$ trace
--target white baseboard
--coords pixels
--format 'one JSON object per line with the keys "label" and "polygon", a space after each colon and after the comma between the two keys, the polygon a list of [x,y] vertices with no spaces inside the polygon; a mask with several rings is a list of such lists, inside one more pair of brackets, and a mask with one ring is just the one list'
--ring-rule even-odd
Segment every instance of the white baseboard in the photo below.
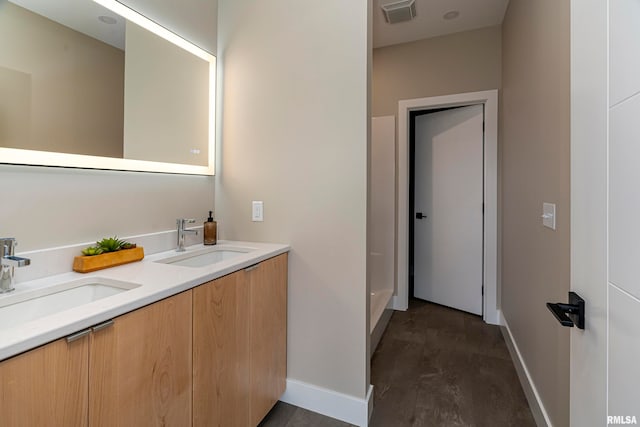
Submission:
{"label": "white baseboard", "polygon": [[287,379],[285,392],[280,399],[281,401],[330,417],[361,427],[367,427],[369,419],[373,409],[373,397],[372,392],[374,386],[370,385],[365,399],[359,399],[355,397],[292,379]]}
{"label": "white baseboard", "polygon": [[486,312],[483,319],[487,324],[494,325],[502,325],[502,321],[501,310],[497,309],[494,310],[492,309]]}
{"label": "white baseboard", "polygon": [[498,317],[502,325],[500,329],[504,338],[514,364],[515,368],[535,421],[538,427],[552,427],[552,424],[533,381],[511,332],[506,319],[500,311]]}
{"label": "white baseboard", "polygon": [[397,311],[407,311],[408,309],[408,305],[406,299],[399,298],[401,297],[397,295],[394,295],[391,300],[392,302],[391,304],[393,309]]}

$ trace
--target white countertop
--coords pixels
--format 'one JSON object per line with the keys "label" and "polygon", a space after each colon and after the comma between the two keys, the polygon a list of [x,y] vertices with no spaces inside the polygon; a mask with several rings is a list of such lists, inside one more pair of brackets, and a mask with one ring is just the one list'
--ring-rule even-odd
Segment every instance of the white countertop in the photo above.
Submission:
{"label": "white countertop", "polygon": [[[0,331],[0,361],[41,345],[63,337],[186,290],[275,256],[289,251],[289,245],[278,244],[227,241],[219,241],[216,247],[223,248],[243,247],[255,249],[247,253],[200,268],[186,267],[159,263],[153,261],[179,254],[172,250],[154,254],[146,257],[142,261],[85,274],[71,272],[15,284],[15,291],[5,295],[13,297],[21,293],[79,279],[97,277],[134,283],[141,286],[136,288],[64,311],[5,329]],[[186,247],[187,253],[206,248],[202,244]],[[0,294],[0,302],[6,296]]]}

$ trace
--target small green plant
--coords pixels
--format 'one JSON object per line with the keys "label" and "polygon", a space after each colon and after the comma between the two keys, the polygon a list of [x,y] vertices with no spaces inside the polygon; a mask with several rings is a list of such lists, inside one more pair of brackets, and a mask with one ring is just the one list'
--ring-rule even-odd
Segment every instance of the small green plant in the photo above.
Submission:
{"label": "small green plant", "polygon": [[117,236],[108,238],[104,238],[100,241],[96,242],[97,246],[103,250],[103,252],[112,252],[120,250],[126,242],[117,238]]}
{"label": "small green plant", "polygon": [[96,243],[96,245],[88,247],[82,250],[82,254],[86,256],[92,256],[110,252],[114,252],[123,249],[128,249],[135,248],[136,244],[131,243],[117,238],[117,236],[108,238],[104,238]]}
{"label": "small green plant", "polygon": [[86,248],[81,251],[84,256],[91,256],[98,255],[103,253],[103,251],[100,247],[92,246],[91,246]]}

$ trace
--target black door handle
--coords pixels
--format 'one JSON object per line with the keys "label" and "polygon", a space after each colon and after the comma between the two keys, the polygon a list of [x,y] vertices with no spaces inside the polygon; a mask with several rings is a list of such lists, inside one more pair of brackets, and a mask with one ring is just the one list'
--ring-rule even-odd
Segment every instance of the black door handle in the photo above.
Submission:
{"label": "black door handle", "polygon": [[562,325],[562,326],[571,327],[575,326],[580,329],[585,329],[585,301],[579,295],[574,292],[569,292],[569,304],[559,303],[546,303],[547,308],[551,311],[556,318]]}
{"label": "black door handle", "polygon": [[423,219],[428,217],[425,214],[424,216],[422,212],[417,212],[415,215],[417,220],[418,219]]}

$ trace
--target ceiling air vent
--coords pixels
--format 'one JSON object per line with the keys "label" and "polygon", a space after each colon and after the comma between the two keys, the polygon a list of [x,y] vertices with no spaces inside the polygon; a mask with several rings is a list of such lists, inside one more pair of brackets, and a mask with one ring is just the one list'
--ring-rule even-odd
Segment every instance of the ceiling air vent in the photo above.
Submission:
{"label": "ceiling air vent", "polygon": [[416,11],[415,0],[402,0],[384,4],[381,4],[381,6],[386,22],[392,24],[412,20],[416,15]]}

